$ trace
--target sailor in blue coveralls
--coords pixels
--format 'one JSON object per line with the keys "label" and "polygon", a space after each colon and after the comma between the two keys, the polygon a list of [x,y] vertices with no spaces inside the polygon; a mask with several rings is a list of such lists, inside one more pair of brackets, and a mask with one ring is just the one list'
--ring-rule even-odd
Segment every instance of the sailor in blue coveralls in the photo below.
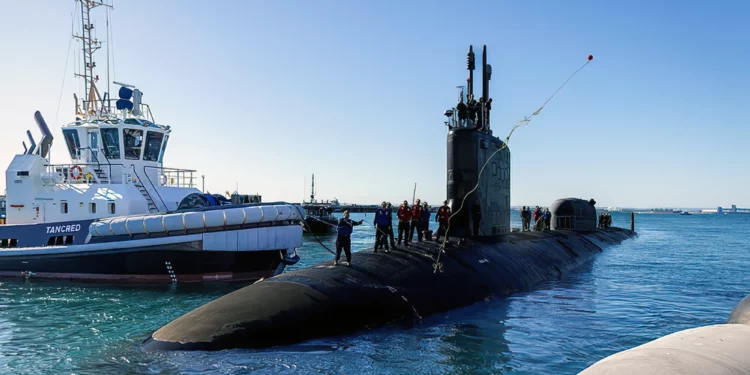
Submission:
{"label": "sailor in blue coveralls", "polygon": [[349,212],[344,210],[344,217],[339,220],[337,227],[336,254],[334,266],[338,265],[338,262],[340,258],[342,249],[344,250],[347,260],[347,266],[351,266],[351,235],[353,231],[353,227],[362,224],[363,220],[355,222],[349,219]]}
{"label": "sailor in blue coveralls", "polygon": [[388,211],[386,202],[382,202],[381,208],[376,211],[375,219],[373,224],[376,226],[376,240],[374,250],[377,253],[379,249],[384,247],[385,252],[390,252],[388,244],[388,231],[391,224],[391,216]]}

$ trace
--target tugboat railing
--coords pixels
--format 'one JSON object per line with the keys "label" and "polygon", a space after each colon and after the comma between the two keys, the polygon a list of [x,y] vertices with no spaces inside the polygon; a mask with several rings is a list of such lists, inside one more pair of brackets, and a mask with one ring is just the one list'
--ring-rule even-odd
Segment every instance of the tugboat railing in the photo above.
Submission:
{"label": "tugboat railing", "polygon": [[157,174],[161,177],[160,185],[163,186],[177,187],[194,188],[196,184],[194,174],[198,171],[194,170],[175,168],[145,166],[144,168],[154,169],[157,170]]}
{"label": "tugboat railing", "polygon": [[[126,116],[122,114],[120,110],[115,109],[111,109],[111,102],[113,99],[106,96],[101,100],[81,100],[81,103],[90,107],[91,104],[102,105],[98,112],[89,111],[88,115],[85,113],[79,113],[79,115],[92,117],[95,118],[114,117],[120,119],[126,119]],[[140,103],[140,112],[143,114],[139,116],[145,119],[150,119],[151,122],[156,123],[150,107],[147,103]]]}
{"label": "tugboat railing", "polygon": [[[51,164],[47,165],[47,172],[63,177],[61,183],[70,184],[81,184],[102,183],[96,171],[101,170],[102,164],[100,163],[80,163],[72,164]],[[121,184],[123,179],[118,182],[112,180],[112,167],[116,166],[125,167],[121,164],[107,164],[109,183],[116,184]],[[81,176],[78,180],[70,175],[75,167],[81,168]],[[87,178],[87,175],[91,175],[91,178]]]}

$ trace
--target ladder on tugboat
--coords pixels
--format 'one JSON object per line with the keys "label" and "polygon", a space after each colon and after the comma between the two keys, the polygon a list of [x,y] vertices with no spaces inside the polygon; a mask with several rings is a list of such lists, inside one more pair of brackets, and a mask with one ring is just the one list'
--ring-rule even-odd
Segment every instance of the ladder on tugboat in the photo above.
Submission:
{"label": "ladder on tugboat", "polygon": [[136,185],[135,183],[136,188],[140,191],[141,195],[146,199],[148,206],[149,213],[156,213],[160,212],[155,203],[146,189],[141,183],[137,183]]}
{"label": "ladder on tugboat", "polygon": [[98,181],[103,184],[108,184],[109,182],[109,177],[107,173],[102,170],[98,167],[93,169],[93,170],[96,174]]}

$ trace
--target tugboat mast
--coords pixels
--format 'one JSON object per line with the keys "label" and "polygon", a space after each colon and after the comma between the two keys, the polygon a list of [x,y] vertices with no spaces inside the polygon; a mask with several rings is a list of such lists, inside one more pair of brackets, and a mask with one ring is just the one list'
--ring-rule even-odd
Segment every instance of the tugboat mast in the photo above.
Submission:
{"label": "tugboat mast", "polygon": [[315,194],[314,176],[314,173],[312,176],[312,184],[311,195],[311,199],[310,203],[315,203],[315,198],[314,200]]}
{"label": "tugboat mast", "polygon": [[80,35],[74,34],[73,37],[82,41],[83,65],[83,74],[79,73],[74,73],[75,77],[83,78],[84,82],[84,92],[83,109],[82,113],[76,103],[77,112],[84,114],[93,114],[97,112],[97,101],[103,101],[95,85],[98,80],[98,75],[93,74],[96,64],[93,58],[94,53],[101,48],[101,41],[93,37],[92,32],[95,26],[91,22],[90,13],[92,9],[101,6],[112,8],[112,6],[99,1],[91,0],[78,0],[81,5],[81,21],[82,29]]}

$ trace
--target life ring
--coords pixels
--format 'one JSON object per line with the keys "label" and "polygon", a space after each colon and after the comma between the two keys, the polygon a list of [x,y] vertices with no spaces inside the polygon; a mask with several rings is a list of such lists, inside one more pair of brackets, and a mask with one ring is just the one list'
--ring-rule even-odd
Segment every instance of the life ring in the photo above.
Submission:
{"label": "life ring", "polygon": [[[83,176],[83,171],[81,167],[77,165],[74,165],[70,170],[70,175],[71,179],[77,180],[81,180],[81,179]],[[75,173],[73,172],[77,171],[77,173]]]}

